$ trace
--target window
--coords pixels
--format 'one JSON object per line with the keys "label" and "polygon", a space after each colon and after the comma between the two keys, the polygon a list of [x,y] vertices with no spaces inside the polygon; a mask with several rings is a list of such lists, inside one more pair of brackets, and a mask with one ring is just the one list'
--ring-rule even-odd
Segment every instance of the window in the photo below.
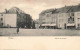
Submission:
{"label": "window", "polygon": [[56,22],[56,19],[53,19],[52,22]]}
{"label": "window", "polygon": [[80,24],[78,24],[78,27],[80,27]]}
{"label": "window", "polygon": [[42,22],[42,24],[45,24],[47,22]]}
{"label": "window", "polygon": [[60,23],[59,26],[60,28]]}
{"label": "window", "polygon": [[68,13],[68,16],[70,16],[70,13]]}
{"label": "window", "polygon": [[71,16],[74,16],[74,13],[71,13]]}
{"label": "window", "polygon": [[0,24],[3,25],[3,23]]}
{"label": "window", "polygon": [[72,20],[74,21],[74,17]]}
{"label": "window", "polygon": [[1,21],[3,21],[3,18],[1,18]]}
{"label": "window", "polygon": [[63,19],[59,19],[59,22],[63,22]]}
{"label": "window", "polygon": [[80,13],[76,14],[79,16],[80,16]]}
{"label": "window", "polygon": [[70,18],[68,18],[68,23],[74,23],[74,18],[70,16]]}
{"label": "window", "polygon": [[51,22],[51,24],[55,23],[56,22]]}
{"label": "window", "polygon": [[41,19],[44,20],[45,20],[45,18]]}
{"label": "window", "polygon": [[80,18],[78,18],[78,21],[80,21]]}

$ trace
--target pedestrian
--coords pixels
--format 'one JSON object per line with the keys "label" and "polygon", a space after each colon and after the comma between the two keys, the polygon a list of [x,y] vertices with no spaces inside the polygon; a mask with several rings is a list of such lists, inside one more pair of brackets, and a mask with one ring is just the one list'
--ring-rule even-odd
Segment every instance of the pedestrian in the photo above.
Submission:
{"label": "pedestrian", "polygon": [[17,27],[17,35],[19,31],[19,27]]}

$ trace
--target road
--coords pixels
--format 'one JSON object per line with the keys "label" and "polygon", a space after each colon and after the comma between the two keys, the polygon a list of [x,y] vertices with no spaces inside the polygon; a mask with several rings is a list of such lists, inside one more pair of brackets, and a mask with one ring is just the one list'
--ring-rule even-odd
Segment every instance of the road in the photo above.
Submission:
{"label": "road", "polygon": [[14,28],[0,28],[0,36],[80,36],[80,30],[69,30],[63,29],[65,30],[61,29],[21,29],[20,27],[18,35],[16,31],[18,29]]}

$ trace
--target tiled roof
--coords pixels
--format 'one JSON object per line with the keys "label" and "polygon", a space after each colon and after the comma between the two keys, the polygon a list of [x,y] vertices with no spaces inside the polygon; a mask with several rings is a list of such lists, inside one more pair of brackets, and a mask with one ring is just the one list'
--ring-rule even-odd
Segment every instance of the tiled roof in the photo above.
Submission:
{"label": "tiled roof", "polygon": [[72,12],[76,12],[80,11],[80,3],[79,5],[71,6],[66,6],[61,8],[55,9],[49,9],[44,11],[40,13],[40,15],[44,14],[48,12],[52,12],[53,14],[56,13],[67,13]]}
{"label": "tiled roof", "polygon": [[64,6],[66,7],[59,8],[53,13],[66,13],[73,7],[71,6]]}

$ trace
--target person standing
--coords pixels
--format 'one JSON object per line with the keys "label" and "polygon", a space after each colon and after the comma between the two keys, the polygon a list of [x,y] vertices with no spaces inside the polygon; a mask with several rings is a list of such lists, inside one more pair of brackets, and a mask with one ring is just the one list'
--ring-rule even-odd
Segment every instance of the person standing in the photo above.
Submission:
{"label": "person standing", "polygon": [[19,27],[17,27],[17,35],[19,31]]}

